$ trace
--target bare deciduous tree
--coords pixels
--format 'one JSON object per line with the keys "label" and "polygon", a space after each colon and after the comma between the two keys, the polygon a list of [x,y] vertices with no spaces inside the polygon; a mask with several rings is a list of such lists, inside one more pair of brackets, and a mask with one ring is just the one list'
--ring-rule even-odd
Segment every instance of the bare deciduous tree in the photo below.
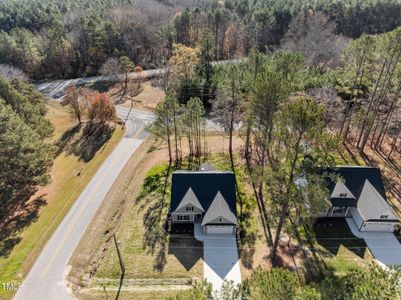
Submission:
{"label": "bare deciduous tree", "polygon": [[302,53],[305,57],[308,64],[322,68],[324,68],[329,65],[331,66],[337,64],[339,60],[341,52],[348,42],[346,38],[335,33],[336,27],[335,23],[329,20],[329,18],[321,12],[310,12],[301,13],[293,18],[289,26],[289,28],[282,42],[282,49],[289,51]]}
{"label": "bare deciduous tree", "polygon": [[28,76],[21,70],[15,67],[9,65],[1,64],[0,65],[0,77],[2,77],[8,79],[17,79],[27,83],[28,80]]}

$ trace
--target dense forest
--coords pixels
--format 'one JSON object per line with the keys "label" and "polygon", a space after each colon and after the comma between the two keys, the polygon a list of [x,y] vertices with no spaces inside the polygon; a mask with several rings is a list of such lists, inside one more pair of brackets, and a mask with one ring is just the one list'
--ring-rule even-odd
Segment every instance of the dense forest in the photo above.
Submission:
{"label": "dense forest", "polygon": [[[171,57],[174,42],[193,47],[208,43],[213,50],[212,59],[217,60],[246,56],[254,49],[264,52],[283,46],[290,48],[294,45],[288,45],[288,31],[293,30],[292,35],[299,34],[297,24],[305,24],[300,29],[323,28],[323,31],[333,29],[338,39],[357,38],[364,33],[373,34],[386,32],[401,25],[401,0],[382,1],[374,0],[367,1],[351,0],[316,1],[232,0],[221,1],[209,0],[101,0],[93,1],[87,0],[57,1],[43,0],[6,0],[0,2],[0,63],[11,65],[20,69],[32,79],[49,79],[79,77],[99,74],[101,67],[108,58],[125,56],[145,68],[164,66],[167,58]],[[319,12],[313,21],[307,20],[314,12]],[[340,47],[344,42],[336,42],[336,47]]]}

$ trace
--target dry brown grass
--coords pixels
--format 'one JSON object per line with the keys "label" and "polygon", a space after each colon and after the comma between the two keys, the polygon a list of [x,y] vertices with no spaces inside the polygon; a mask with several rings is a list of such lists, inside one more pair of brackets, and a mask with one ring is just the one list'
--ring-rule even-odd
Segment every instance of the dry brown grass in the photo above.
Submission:
{"label": "dry brown grass", "polygon": [[[131,100],[133,103],[133,107],[137,109],[152,111],[156,107],[157,103],[164,99],[165,95],[164,91],[157,87],[152,84],[152,81],[146,81],[141,83],[141,87],[142,91],[134,97],[125,96],[125,101],[122,105],[127,107],[131,107]],[[120,98],[117,94],[114,98]],[[113,93],[114,89],[109,92],[109,93]]]}

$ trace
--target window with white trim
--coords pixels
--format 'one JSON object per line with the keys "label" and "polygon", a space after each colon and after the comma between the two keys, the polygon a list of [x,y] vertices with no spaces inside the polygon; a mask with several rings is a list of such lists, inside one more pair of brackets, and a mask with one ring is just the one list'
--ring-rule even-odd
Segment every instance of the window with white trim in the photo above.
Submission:
{"label": "window with white trim", "polygon": [[193,206],[187,206],[186,209],[186,211],[193,211],[193,209],[194,211]]}
{"label": "window with white trim", "polygon": [[346,198],[347,197],[347,193],[340,193],[340,198]]}
{"label": "window with white trim", "polygon": [[382,215],[381,214],[380,219],[387,219],[388,217],[388,215]]}
{"label": "window with white trim", "polygon": [[179,215],[177,216],[179,221],[189,221],[189,215]]}
{"label": "window with white trim", "polygon": [[221,217],[220,216],[218,220],[220,224],[221,223],[223,222],[223,218]]}

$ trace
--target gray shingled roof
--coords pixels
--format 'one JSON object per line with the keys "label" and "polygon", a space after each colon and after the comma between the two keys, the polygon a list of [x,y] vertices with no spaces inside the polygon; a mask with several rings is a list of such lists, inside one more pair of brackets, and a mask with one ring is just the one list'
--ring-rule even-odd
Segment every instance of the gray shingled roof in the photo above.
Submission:
{"label": "gray shingled roof", "polygon": [[[368,166],[337,166],[335,167],[322,169],[322,172],[326,172],[330,174],[335,174],[340,176],[341,180],[347,188],[352,194],[356,199],[350,198],[333,197],[330,199],[333,206],[344,207],[357,207],[357,199],[359,199],[361,193],[366,180],[368,180],[379,194],[386,200],[386,198],[383,181],[381,176],[380,169],[376,167]],[[337,179],[334,182],[332,178],[326,178],[326,182],[330,193],[334,193],[333,192],[337,183]]]}
{"label": "gray shingled roof", "polygon": [[198,199],[194,193],[192,189],[193,188],[188,188],[188,191],[187,191],[179,205],[177,206],[176,210],[178,210],[184,207],[189,204],[191,204],[199,209],[203,211],[205,211],[203,207],[200,203]]}
{"label": "gray shingled roof", "polygon": [[202,226],[207,224],[220,217],[222,217],[227,220],[231,223],[237,225],[237,220],[236,216],[232,213],[226,201],[220,192],[221,191],[218,191],[214,199],[203,218],[202,225]]}
{"label": "gray shingled roof", "polygon": [[171,213],[175,211],[185,195],[190,187],[191,188],[205,211],[207,211],[219,190],[226,201],[231,211],[235,216],[237,215],[236,206],[235,178],[233,172],[209,171],[175,171],[172,176],[171,200],[169,212]]}
{"label": "gray shingled roof", "polygon": [[380,194],[370,182],[369,180],[366,180],[363,189],[362,188],[361,196],[358,202],[358,209],[360,213],[365,221],[370,220],[378,219],[379,215],[386,215],[389,217],[384,220],[399,220],[398,216],[395,214],[390,206],[387,202]]}

